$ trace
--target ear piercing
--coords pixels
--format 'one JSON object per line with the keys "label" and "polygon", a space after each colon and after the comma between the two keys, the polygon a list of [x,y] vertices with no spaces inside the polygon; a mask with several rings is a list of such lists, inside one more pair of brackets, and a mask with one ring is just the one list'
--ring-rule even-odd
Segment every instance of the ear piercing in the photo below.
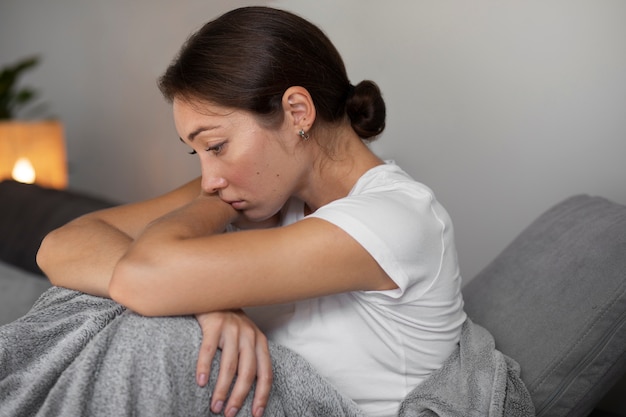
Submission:
{"label": "ear piercing", "polygon": [[301,139],[305,141],[309,139],[309,134],[307,133],[302,129],[300,129],[298,133],[298,134],[301,138]]}

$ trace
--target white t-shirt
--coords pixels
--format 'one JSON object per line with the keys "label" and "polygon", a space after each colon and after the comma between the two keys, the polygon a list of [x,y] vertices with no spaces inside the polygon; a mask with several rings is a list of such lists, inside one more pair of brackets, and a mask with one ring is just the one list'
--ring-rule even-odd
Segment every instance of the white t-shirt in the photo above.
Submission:
{"label": "white t-shirt", "polygon": [[[322,297],[284,305],[250,308],[245,310],[271,340],[290,348],[304,357],[345,395],[353,399],[369,416],[396,416],[401,400],[433,371],[439,368],[455,348],[465,317],[461,292],[461,283],[451,221],[447,213],[436,200],[431,190],[413,179],[392,162],[372,168],[361,177],[347,196],[323,206],[309,216],[326,220],[343,229],[368,251],[397,285],[397,289],[386,291],[352,292]],[[289,224],[304,218],[304,204],[293,199],[283,212],[283,224]]]}

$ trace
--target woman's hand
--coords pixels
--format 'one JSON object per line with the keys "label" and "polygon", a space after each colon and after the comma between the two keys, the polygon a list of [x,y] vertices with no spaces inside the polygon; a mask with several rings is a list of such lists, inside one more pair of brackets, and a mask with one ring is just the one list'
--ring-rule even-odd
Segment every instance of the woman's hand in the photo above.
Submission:
{"label": "woman's hand", "polygon": [[[212,394],[211,406],[212,412],[219,413],[223,410],[226,417],[232,417],[237,414],[249,392],[256,377],[256,386],[252,408],[254,417],[261,417],[267,404],[271,388],[273,377],[270,355],[266,337],[250,319],[240,310],[222,311],[200,314],[195,316],[202,330],[203,338],[198,357],[196,374],[197,382],[200,386],[206,386],[212,361],[218,348],[222,349],[218,378]],[[236,374],[237,378],[230,397],[226,403],[229,388]]]}

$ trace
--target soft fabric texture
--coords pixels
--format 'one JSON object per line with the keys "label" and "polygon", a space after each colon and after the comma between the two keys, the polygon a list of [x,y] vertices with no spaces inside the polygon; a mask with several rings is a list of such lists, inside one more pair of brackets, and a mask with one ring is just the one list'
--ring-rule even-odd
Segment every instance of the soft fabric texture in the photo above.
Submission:
{"label": "soft fabric texture", "polygon": [[[209,410],[211,387],[217,377],[218,365],[212,367],[209,386],[202,388],[195,383],[195,366],[201,338],[200,329],[194,317],[158,318],[145,318],[126,310],[114,301],[54,287],[43,294],[29,314],[19,320],[0,328],[0,416],[24,417],[41,416],[164,416],[208,417],[216,415]],[[271,400],[266,410],[265,416],[364,416],[355,404],[342,396],[297,355],[282,347],[271,344],[275,378]],[[251,394],[239,414],[251,416]]]}
{"label": "soft fabric texture", "polygon": [[[270,339],[295,351],[306,358],[322,374],[373,417],[389,415],[396,412],[402,399],[416,386],[442,365],[456,347],[465,317],[461,292],[461,282],[451,220],[430,189],[412,178],[394,163],[389,162],[368,170],[356,183],[348,195],[324,205],[308,217],[330,222],[346,232],[368,252],[400,288],[388,291],[357,291],[304,300],[289,306],[272,306],[246,311]],[[304,203],[294,200],[282,214],[283,226],[304,218]],[[259,319],[261,313],[270,320]]]}
{"label": "soft fabric texture", "polygon": [[495,349],[494,339],[488,331],[468,319],[464,324],[459,346],[441,368],[408,395],[401,405],[399,417],[430,416],[455,416],[472,417],[501,416],[512,417],[535,416],[533,404],[529,394],[519,376],[519,364]]}
{"label": "soft fabric texture", "polygon": [[36,255],[42,240],[50,231],[85,213],[115,205],[105,200],[69,191],[44,188],[36,185],[24,184],[8,180],[0,182],[0,256],[0,260],[10,263],[31,272],[43,275],[36,262]]}
{"label": "soft fabric texture", "polygon": [[[195,382],[195,365],[201,338],[200,328],[193,317],[145,318],[128,311],[111,300],[87,295],[74,291],[54,287],[44,293],[27,315],[10,324],[0,327],[0,415],[16,417],[49,416],[174,416],[215,416],[209,409],[211,386],[217,378],[219,355],[213,363],[209,386],[200,389]],[[518,375],[516,364],[493,350],[493,342],[487,332],[467,321],[460,346],[440,371],[434,374],[403,403],[402,417],[433,416],[449,417],[460,416],[532,416],[532,405]],[[356,404],[342,395],[301,357],[288,349],[272,343],[270,347],[274,370],[274,384],[265,416],[366,417]],[[239,414],[250,415],[252,393]],[[462,385],[469,395],[458,395]]]}
{"label": "soft fabric texture", "polygon": [[522,370],[521,375],[533,399],[538,416],[586,416],[618,379],[626,374],[626,207],[599,197],[580,195],[561,202],[542,215],[525,230],[483,271],[463,288],[467,313],[476,322],[487,328],[493,334],[498,349],[518,361]]}

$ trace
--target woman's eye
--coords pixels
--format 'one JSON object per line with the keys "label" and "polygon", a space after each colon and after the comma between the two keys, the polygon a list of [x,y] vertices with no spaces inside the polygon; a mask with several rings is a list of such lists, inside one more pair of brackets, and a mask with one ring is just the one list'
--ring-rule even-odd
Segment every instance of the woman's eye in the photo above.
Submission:
{"label": "woman's eye", "polygon": [[224,145],[224,143],[220,143],[206,148],[205,150],[208,152],[212,152],[216,155],[218,155],[222,152]]}

